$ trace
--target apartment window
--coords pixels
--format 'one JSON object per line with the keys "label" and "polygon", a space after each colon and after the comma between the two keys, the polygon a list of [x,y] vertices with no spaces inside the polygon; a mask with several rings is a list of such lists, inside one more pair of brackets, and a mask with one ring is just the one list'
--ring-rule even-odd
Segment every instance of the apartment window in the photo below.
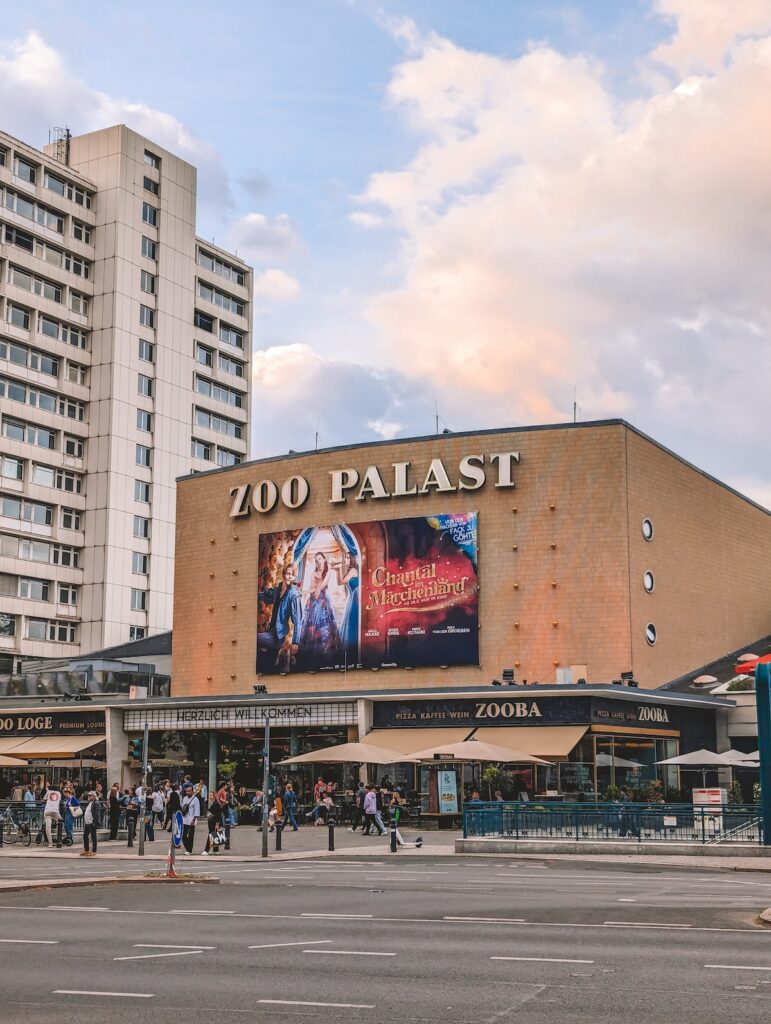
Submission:
{"label": "apartment window", "polygon": [[198,362],[207,367],[211,368],[213,365],[213,351],[203,345],[197,344],[196,347],[196,358]]}
{"label": "apartment window", "polygon": [[58,377],[59,364],[57,359],[18,343],[10,342],[0,339],[0,359],[7,360],[19,366],[27,367],[54,377]]}
{"label": "apartment window", "polygon": [[27,638],[34,640],[47,640],[48,624],[47,620],[35,619],[28,618],[26,622]]}
{"label": "apartment window", "polygon": [[214,329],[214,318],[195,309],[194,318],[194,325],[198,328],[209,333],[213,333]]}
{"label": "apartment window", "polygon": [[80,186],[69,183],[67,185],[67,197],[78,205],[83,206],[90,210],[92,202],[92,194]]}
{"label": "apartment window", "polygon": [[62,288],[54,282],[38,277],[16,267],[10,266],[9,271],[9,282],[18,287],[56,302],[62,302]]}
{"label": "apartment window", "polygon": [[70,291],[70,307],[73,312],[83,315],[88,315],[89,305],[89,299],[84,295],[76,291]]}
{"label": "apartment window", "polygon": [[87,349],[87,335],[84,330],[64,324],[61,329],[61,340],[66,343],[83,350]]}
{"label": "apartment window", "polygon": [[130,626],[129,631],[129,641],[137,641],[145,638],[146,632],[145,627],[135,626]]}
{"label": "apartment window", "polygon": [[74,419],[81,421],[85,420],[85,408],[84,404],[74,399],[64,397],[60,397],[58,410],[60,414],[68,417]]}
{"label": "apartment window", "polygon": [[0,612],[0,636],[5,637],[15,637],[16,633],[16,620],[15,616]]}
{"label": "apartment window", "polygon": [[145,503],[150,503],[151,485],[145,481],[135,480],[134,495],[134,500]]}
{"label": "apartment window", "polygon": [[133,518],[133,535],[135,538],[148,539],[150,535],[150,519],[145,517],[135,515]]}
{"label": "apartment window", "polygon": [[217,447],[216,460],[217,466],[226,467],[237,465],[241,463],[242,459],[241,455],[228,449]]}
{"label": "apartment window", "polygon": [[77,604],[77,587],[69,584],[64,584],[60,583],[58,587],[58,603],[67,605],[76,606]]}
{"label": "apartment window", "polygon": [[151,464],[151,449],[148,447],[137,443],[135,454],[135,461],[137,465],[150,468]]}
{"label": "apartment window", "polygon": [[75,238],[85,244],[90,244],[91,240],[91,228],[87,225],[79,220],[73,219],[72,224],[72,233]]}
{"label": "apartment window", "polygon": [[140,312],[139,319],[140,325],[150,328],[154,328],[155,324],[155,311],[151,308],[142,304],[140,306]]}
{"label": "apartment window", "polygon": [[143,176],[143,189],[157,196],[159,193],[159,184],[147,176]]}
{"label": "apartment window", "polygon": [[145,361],[152,363],[154,360],[154,344],[143,339],[139,339],[138,347],[139,359]]}
{"label": "apartment window", "polygon": [[131,588],[131,611],[147,611],[147,601],[148,593],[147,591],[134,588]]}
{"label": "apartment window", "polygon": [[48,449],[56,449],[56,433],[45,428],[33,426],[22,421],[12,419],[7,417],[3,417],[2,424],[2,435],[12,440],[23,441],[36,446]]}
{"label": "apartment window", "polygon": [[15,172],[16,176],[32,185],[36,184],[39,168],[35,165],[21,158],[16,158]]}
{"label": "apartment window", "polygon": [[233,390],[210,380],[197,376],[196,379],[196,389],[198,393],[213,398],[218,401],[240,408],[242,404],[242,397],[241,393]]}
{"label": "apartment window", "polygon": [[49,581],[36,579],[32,578],[20,577],[18,581],[18,597],[30,600],[49,601]]}
{"label": "apartment window", "polygon": [[31,317],[30,310],[12,303],[7,303],[7,320],[12,326],[29,331],[30,327]]}
{"label": "apartment window", "polygon": [[191,446],[191,453],[193,457],[211,462],[212,456],[212,446],[209,444],[193,438]]}
{"label": "apartment window", "polygon": [[219,353],[218,358],[218,363],[219,369],[226,373],[231,374],[240,378],[244,377],[244,364],[225,355]]}
{"label": "apartment window", "polygon": [[87,380],[87,367],[70,361],[67,361],[67,379],[72,383],[80,385],[85,385]]}
{"label": "apartment window", "polygon": [[137,408],[137,429],[147,432],[152,432],[152,413]]}
{"label": "apartment window", "polygon": [[39,315],[38,320],[38,332],[46,336],[58,340],[60,331],[60,324],[56,321],[48,318],[42,315]]}
{"label": "apartment window", "polygon": [[[16,547],[16,551],[12,553],[17,555],[20,559],[46,563],[49,563],[51,554],[51,545],[46,542],[29,540],[22,538],[14,538],[4,537],[2,542],[11,541]],[[7,545],[3,542],[3,553],[8,555]]]}
{"label": "apartment window", "polygon": [[78,437],[70,435],[64,435],[64,453],[69,456],[80,459],[84,458],[84,452],[85,444],[84,440]]}
{"label": "apartment window", "polygon": [[0,475],[6,479],[19,480],[23,480],[23,461],[12,457],[4,455],[0,457]]}
{"label": "apartment window", "polygon": [[0,494],[0,514],[4,517],[18,520],[22,519],[22,500],[8,495]]}
{"label": "apartment window", "polygon": [[144,163],[156,169],[160,169],[161,165],[161,158],[155,154],[148,150],[144,150]]}
{"label": "apartment window", "polygon": [[208,270],[213,272],[226,279],[243,286],[245,281],[245,276],[242,270],[231,265],[204,251],[199,249],[198,252],[198,264]]}
{"label": "apartment window", "polygon": [[132,552],[132,574],[148,575],[149,569],[149,555],[141,552]]}
{"label": "apartment window", "polygon": [[142,213],[142,221],[152,226],[157,226],[158,210],[153,206],[147,202],[143,202]]}
{"label": "apartment window", "polygon": [[64,198],[66,194],[66,181],[57,177],[46,171],[45,178],[45,183],[47,188],[56,194]]}
{"label": "apartment window", "polygon": [[243,350],[244,344],[244,336],[242,332],[221,322],[219,326],[219,337],[222,342]]}
{"label": "apartment window", "polygon": [[243,431],[242,425],[225,417],[208,412],[207,410],[195,407],[195,421],[197,425],[240,439]]}
{"label": "apartment window", "polygon": [[79,550],[75,548],[65,545],[51,545],[51,559],[52,563],[66,567],[79,568]]}
{"label": "apartment window", "polygon": [[151,398],[153,395],[153,380],[149,377],[140,373],[138,376],[138,381],[137,390],[140,395]]}
{"label": "apartment window", "polygon": [[35,240],[32,235],[11,226],[6,226],[5,231],[5,241],[10,244],[13,244],[27,252],[34,253],[35,249]]}
{"label": "apartment window", "polygon": [[7,162],[7,151],[4,147],[0,147],[0,166],[6,166]]}
{"label": "apartment window", "polygon": [[140,284],[141,290],[150,294],[155,294],[156,280],[155,276],[143,270],[140,276]]}
{"label": "apartment window", "polygon": [[74,643],[76,640],[76,625],[73,623],[52,621],[47,624],[48,628],[48,639],[55,642]]}
{"label": "apartment window", "polygon": [[63,507],[61,511],[62,528],[67,529],[80,531],[81,527],[81,514],[79,510]]}
{"label": "apartment window", "polygon": [[63,257],[63,263],[64,269],[72,273],[85,279],[89,279],[90,269],[89,264],[80,257],[66,253]]}
{"label": "apartment window", "polygon": [[198,283],[198,295],[202,298],[226,310],[241,316],[245,315],[245,306],[243,302],[235,297],[230,295],[199,280]]}
{"label": "apartment window", "polygon": [[157,259],[157,243],[153,240],[143,235],[142,240],[142,255],[147,258],[156,261]]}

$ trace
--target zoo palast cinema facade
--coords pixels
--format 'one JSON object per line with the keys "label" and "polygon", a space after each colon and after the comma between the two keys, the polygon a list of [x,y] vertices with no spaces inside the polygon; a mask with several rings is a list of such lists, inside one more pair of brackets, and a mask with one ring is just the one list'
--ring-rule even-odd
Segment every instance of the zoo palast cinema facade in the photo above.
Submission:
{"label": "zoo palast cinema facade", "polygon": [[617,758],[650,765],[665,755],[715,743],[715,717],[726,701],[655,690],[661,684],[771,631],[771,515],[629,426],[615,421],[442,435],[287,455],[178,480],[172,697],[125,711],[125,730],[134,736],[147,712],[152,733],[180,749],[162,751],[170,763],[176,755],[197,767],[205,755],[257,765],[263,715],[273,720],[274,759],[369,735],[377,743],[407,753],[471,733],[555,760],[561,771],[522,781],[532,791],[588,791],[603,785],[597,767]]}

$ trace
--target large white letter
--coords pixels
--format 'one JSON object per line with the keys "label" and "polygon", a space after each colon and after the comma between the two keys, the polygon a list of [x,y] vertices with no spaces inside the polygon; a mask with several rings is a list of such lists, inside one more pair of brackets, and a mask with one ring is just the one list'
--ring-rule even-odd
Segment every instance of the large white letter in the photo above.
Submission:
{"label": "large white letter", "polygon": [[303,476],[296,475],[287,479],[282,486],[281,493],[282,501],[287,508],[296,509],[302,506],[308,498],[310,489],[308,482]]}
{"label": "large white letter", "polygon": [[445,492],[454,491],[456,488],[451,484],[444,466],[441,459],[433,459],[430,465],[423,484],[419,493],[428,493],[430,488],[435,487],[438,492]]}
{"label": "large white letter", "polygon": [[345,491],[352,488],[358,483],[359,477],[358,472],[352,468],[332,471],[330,473],[332,483],[330,503],[344,503],[348,500],[345,495]]}
{"label": "large white letter", "polygon": [[498,479],[495,485],[498,488],[515,486],[512,476],[512,462],[519,463],[520,459],[519,452],[507,452],[503,453],[494,453],[489,456],[489,461],[494,464],[497,463],[498,467]]}
{"label": "large white letter", "polygon": [[359,491],[356,497],[356,501],[363,501],[369,495],[376,499],[389,497],[389,493],[386,490],[379,472],[376,466],[368,466],[365,472],[363,480]]}
{"label": "large white letter", "polygon": [[[474,490],[480,488],[485,483],[485,475],[483,465],[484,457],[480,455],[469,455],[462,459],[459,466],[459,490]],[[471,481],[472,482],[465,482],[464,477]]]}
{"label": "large white letter", "polygon": [[250,508],[248,502],[249,490],[250,484],[245,484],[238,487],[234,487],[230,489],[230,496],[234,498],[230,513],[230,518],[249,516],[250,512]]}
{"label": "large white letter", "polygon": [[278,499],[278,489],[276,484],[270,480],[262,480],[254,487],[252,497],[252,502],[256,511],[260,513],[269,513],[275,506]]}
{"label": "large white letter", "polygon": [[392,464],[395,472],[393,496],[405,496],[417,494],[417,485],[413,483],[412,487],[408,487],[408,477],[410,462]]}

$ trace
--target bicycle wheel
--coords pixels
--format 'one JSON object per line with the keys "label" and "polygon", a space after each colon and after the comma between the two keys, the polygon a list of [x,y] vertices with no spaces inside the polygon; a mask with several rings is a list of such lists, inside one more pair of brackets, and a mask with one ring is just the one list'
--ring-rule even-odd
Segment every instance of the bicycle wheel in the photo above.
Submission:
{"label": "bicycle wheel", "polygon": [[32,838],[29,830],[24,831],[19,831],[19,841],[22,846],[27,847],[31,845]]}

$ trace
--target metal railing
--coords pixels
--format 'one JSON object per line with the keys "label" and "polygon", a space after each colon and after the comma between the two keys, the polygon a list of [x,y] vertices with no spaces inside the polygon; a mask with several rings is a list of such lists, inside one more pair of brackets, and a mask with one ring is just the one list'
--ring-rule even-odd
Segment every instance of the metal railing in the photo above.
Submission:
{"label": "metal railing", "polygon": [[[34,804],[21,801],[0,800],[0,814],[5,814],[6,810],[11,810],[15,820],[28,822],[33,833],[38,832],[43,825],[45,802],[38,802]],[[109,826],[109,807],[107,801],[100,801],[102,829]],[[72,832],[82,832],[83,826],[83,815],[71,819]],[[121,809],[119,828],[126,829],[125,812]],[[83,801],[80,806],[85,806]]]}
{"label": "metal railing", "polygon": [[526,839],[544,838],[577,841],[599,841],[632,838],[640,841],[694,843],[706,844],[717,841],[762,844],[761,824],[756,805],[733,805],[701,806],[688,804],[600,803],[557,803],[553,804],[490,802],[463,807],[463,838],[479,836],[501,836],[505,838]]}

